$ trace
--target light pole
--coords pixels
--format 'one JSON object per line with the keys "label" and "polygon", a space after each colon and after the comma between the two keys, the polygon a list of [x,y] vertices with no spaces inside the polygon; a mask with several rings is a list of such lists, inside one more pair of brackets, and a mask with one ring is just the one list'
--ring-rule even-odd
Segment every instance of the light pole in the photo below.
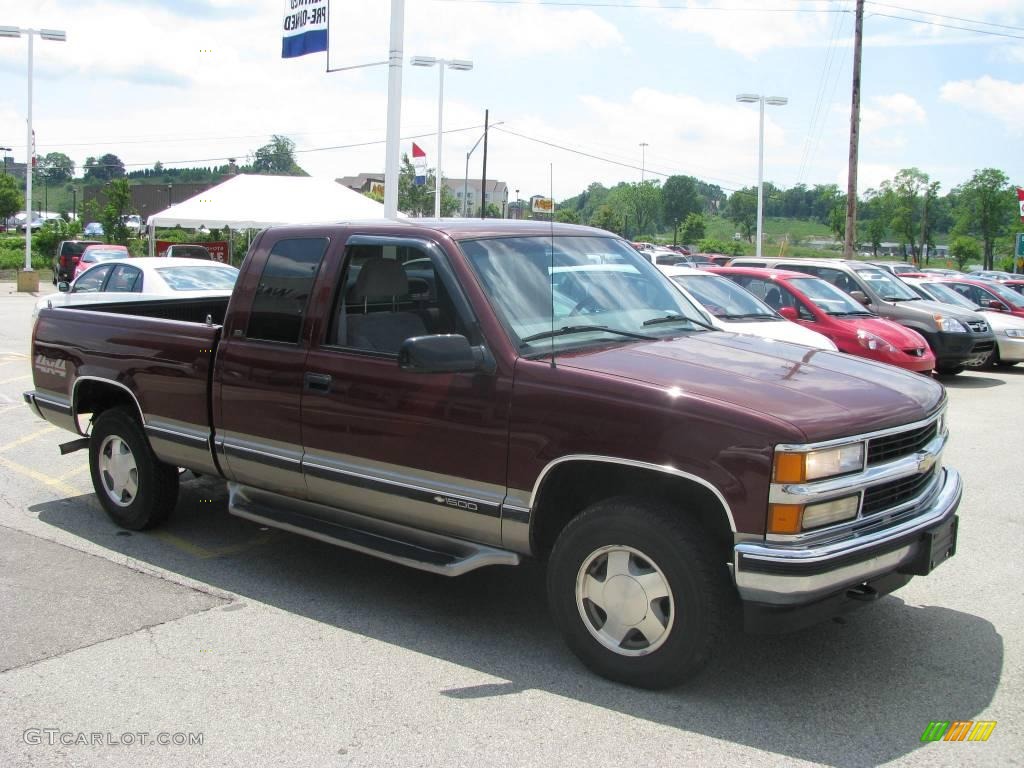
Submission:
{"label": "light pole", "polygon": [[6,153],[12,151],[12,147],[0,147],[0,151],[2,151],[5,153],[4,158],[4,168],[3,175],[7,176],[7,170],[8,156]]}
{"label": "light pole", "polygon": [[32,272],[31,259],[31,220],[33,131],[32,126],[32,84],[33,62],[33,41],[36,34],[44,40],[66,42],[66,32],[62,30],[21,28],[16,26],[0,26],[0,37],[19,38],[24,34],[28,37],[27,110],[27,145],[26,168],[26,204],[28,211],[26,222],[25,255],[24,272]]}
{"label": "light pole", "polygon": [[784,97],[772,96],[768,97],[756,94],[740,94],[735,97],[738,102],[747,103],[760,103],[759,142],[758,183],[756,236],[756,255],[759,259],[762,254],[762,229],[763,207],[763,168],[764,146],[764,108],[766,103],[775,106],[781,106],[788,103],[788,99]]}
{"label": "light pole", "polygon": [[[466,155],[466,162],[464,180],[463,203],[462,213],[464,217],[468,216],[468,171],[470,158],[472,154],[483,139],[486,134],[486,132],[480,136]],[[504,121],[500,121],[489,126],[492,127],[503,124]],[[481,195],[483,191],[481,187]]]}
{"label": "light pole", "polygon": [[418,56],[413,56],[409,62],[414,66],[429,67],[438,66],[439,70],[438,122],[437,145],[437,165],[435,185],[435,207],[434,214],[435,218],[440,218],[441,212],[442,182],[442,150],[443,114],[444,70],[448,68],[459,71],[468,71],[473,69],[473,62],[466,60],[452,60],[434,57]]}
{"label": "light pole", "polygon": [[641,174],[641,183],[645,182],[644,181],[645,171],[645,153],[646,147],[650,145],[646,142],[641,142],[639,145],[642,151]]}

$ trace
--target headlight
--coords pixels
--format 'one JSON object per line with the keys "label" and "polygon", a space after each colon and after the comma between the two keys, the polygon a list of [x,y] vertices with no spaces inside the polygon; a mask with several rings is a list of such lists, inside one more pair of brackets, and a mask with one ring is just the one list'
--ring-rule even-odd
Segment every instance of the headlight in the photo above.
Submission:
{"label": "headlight", "polygon": [[775,456],[774,478],[777,483],[798,483],[841,475],[862,470],[864,465],[864,443],[854,443],[847,445],[801,453],[777,452]]}
{"label": "headlight", "polygon": [[790,535],[852,519],[858,515],[861,495],[855,494],[841,498],[809,505],[774,504],[770,505],[768,533]]}
{"label": "headlight", "polygon": [[857,337],[859,344],[866,349],[874,351],[882,351],[892,353],[896,353],[897,349],[891,344],[876,335],[864,330],[858,330]]}
{"label": "headlight", "polygon": [[1008,337],[1015,338],[1024,338],[1024,329],[1009,328],[1011,329],[1006,329],[1005,333]]}
{"label": "headlight", "polygon": [[953,318],[943,317],[942,315],[936,314],[934,317],[937,329],[940,331],[955,333],[962,333],[967,332],[966,327],[957,320]]}

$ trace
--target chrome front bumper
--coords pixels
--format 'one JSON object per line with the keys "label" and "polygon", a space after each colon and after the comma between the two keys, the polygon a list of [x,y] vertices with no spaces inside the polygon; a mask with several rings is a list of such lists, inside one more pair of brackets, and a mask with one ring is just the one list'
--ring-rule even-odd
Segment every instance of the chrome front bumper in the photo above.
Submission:
{"label": "chrome front bumper", "polygon": [[918,559],[927,543],[928,531],[950,523],[961,501],[963,489],[960,476],[954,469],[944,468],[941,483],[919,514],[892,526],[818,545],[775,542],[741,542],[734,547],[733,571],[737,588],[742,599],[751,602],[783,606],[796,606],[811,603],[887,574],[906,570]]}

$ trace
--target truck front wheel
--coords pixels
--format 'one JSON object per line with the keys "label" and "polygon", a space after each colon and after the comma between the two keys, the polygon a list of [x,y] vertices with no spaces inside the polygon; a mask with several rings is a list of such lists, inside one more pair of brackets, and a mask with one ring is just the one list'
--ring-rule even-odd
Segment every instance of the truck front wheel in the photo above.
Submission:
{"label": "truck front wheel", "polygon": [[161,523],[175,506],[178,493],[178,468],[162,463],[154,454],[137,419],[126,408],[114,408],[102,413],[95,422],[89,447],[91,475],[95,492],[103,508],[115,523],[124,528],[135,530],[145,530]]}
{"label": "truck front wheel", "polygon": [[716,558],[714,540],[683,510],[675,510],[653,503],[624,497],[596,503],[571,521],[561,533],[552,552],[548,572],[548,594],[552,613],[570,648],[590,669],[607,678],[644,688],[664,688],[680,683],[697,673],[709,659],[729,598],[725,566]]}

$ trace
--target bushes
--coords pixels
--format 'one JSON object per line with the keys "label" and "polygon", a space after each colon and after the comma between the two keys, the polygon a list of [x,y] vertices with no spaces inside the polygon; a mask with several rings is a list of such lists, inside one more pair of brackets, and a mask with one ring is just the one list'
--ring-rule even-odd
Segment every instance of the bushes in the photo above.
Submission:
{"label": "bushes", "polygon": [[741,244],[735,241],[726,241],[709,238],[705,238],[699,242],[698,246],[701,253],[715,253],[736,256],[740,256],[744,253]]}

